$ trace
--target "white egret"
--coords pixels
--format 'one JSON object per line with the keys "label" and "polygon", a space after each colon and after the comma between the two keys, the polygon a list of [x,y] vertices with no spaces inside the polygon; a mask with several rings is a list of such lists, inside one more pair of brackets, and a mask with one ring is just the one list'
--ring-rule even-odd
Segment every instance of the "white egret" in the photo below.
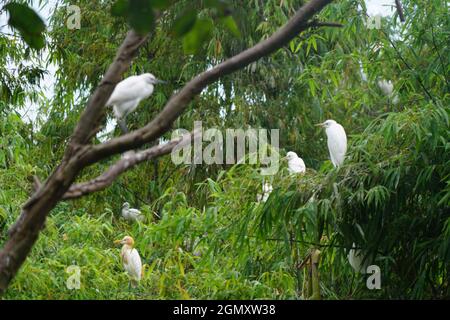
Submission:
{"label": "white egret", "polygon": [[286,158],[288,161],[288,169],[291,174],[294,173],[303,173],[306,171],[306,167],[304,162],[302,158],[298,157],[298,156],[295,152],[291,151],[289,151],[286,156]]}
{"label": "white egret", "polygon": [[123,218],[129,221],[143,221],[144,219],[144,215],[142,215],[141,211],[137,209],[131,208],[128,202],[125,202],[122,207],[122,211],[121,211]]}
{"label": "white egret", "polygon": [[123,132],[128,132],[125,120],[125,117],[136,109],[141,100],[148,98],[153,92],[155,84],[161,83],[165,83],[167,82],[157,79],[153,74],[145,73],[140,75],[128,77],[117,84],[109,99],[106,104],[106,106],[113,106],[114,113],[118,123]]}
{"label": "white egret", "polygon": [[356,247],[355,243],[353,243],[352,247],[353,248],[349,250],[348,256],[348,260],[350,264],[355,271],[360,273],[365,274],[368,266],[369,266],[369,258],[365,256],[364,252],[362,250],[354,248]]}
{"label": "white egret", "polygon": [[378,86],[381,90],[385,96],[389,97],[391,100],[393,104],[397,104],[399,101],[399,97],[396,93],[394,97],[394,86],[391,80],[386,80],[382,79],[377,81]]}
{"label": "white egret", "polygon": [[273,190],[273,188],[271,184],[267,182],[264,182],[262,186],[262,194],[257,193],[257,201],[260,202],[266,202],[270,194]]}
{"label": "white egret", "polygon": [[330,157],[333,164],[336,167],[340,166],[343,162],[347,148],[347,137],[344,128],[334,120],[326,120],[326,121],[317,125],[325,128],[327,137],[327,141]]}
{"label": "white egret", "polygon": [[391,96],[393,92],[394,87],[392,82],[391,80],[387,80],[381,79],[383,80],[378,80],[378,82],[377,83],[379,88],[380,88],[384,95],[389,96]]}
{"label": "white egret", "polygon": [[134,287],[136,287],[141,279],[142,275],[142,264],[140,256],[138,252],[134,247],[134,240],[131,236],[126,236],[121,240],[115,240],[114,243],[117,244],[122,244],[123,246],[121,250],[121,257],[124,269],[128,274],[130,278],[130,284]]}

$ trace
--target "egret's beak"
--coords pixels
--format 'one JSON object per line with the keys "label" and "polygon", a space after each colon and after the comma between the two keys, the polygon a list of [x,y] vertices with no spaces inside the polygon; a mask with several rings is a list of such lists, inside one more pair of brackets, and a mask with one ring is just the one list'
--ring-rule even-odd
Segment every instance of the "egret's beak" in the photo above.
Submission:
{"label": "egret's beak", "polygon": [[317,124],[314,125],[317,126],[324,127],[324,123],[319,123]]}
{"label": "egret's beak", "polygon": [[163,80],[157,79],[155,80],[155,84],[167,84],[168,82]]}
{"label": "egret's beak", "polygon": [[114,244],[118,245],[116,244],[122,244],[122,240],[116,240],[115,239]]}

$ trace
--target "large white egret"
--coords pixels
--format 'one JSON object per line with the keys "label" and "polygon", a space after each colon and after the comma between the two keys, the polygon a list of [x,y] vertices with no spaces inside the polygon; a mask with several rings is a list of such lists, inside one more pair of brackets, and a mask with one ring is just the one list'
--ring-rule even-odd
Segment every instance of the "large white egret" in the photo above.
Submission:
{"label": "large white egret", "polygon": [[303,173],[306,171],[306,167],[304,162],[303,159],[298,156],[295,152],[291,151],[289,151],[286,156],[286,158],[288,161],[288,169],[291,174],[294,173]]}
{"label": "large white egret", "polygon": [[257,193],[257,201],[260,202],[266,202],[269,197],[271,192],[273,191],[273,187],[272,186],[269,182],[265,182],[262,186],[262,194]]}
{"label": "large white egret", "polygon": [[122,213],[123,218],[129,221],[143,221],[144,219],[144,215],[142,215],[141,211],[137,209],[131,208],[128,202],[125,202],[123,205],[121,213]]}
{"label": "large white egret", "polygon": [[155,84],[161,83],[165,83],[167,82],[157,79],[152,73],[144,73],[144,74],[128,77],[117,84],[108,101],[107,100],[106,106],[113,106],[114,113],[118,123],[123,132],[128,132],[125,120],[126,116],[135,110],[140,102],[144,99],[148,98],[153,92]]}
{"label": "large white egret", "polygon": [[347,151],[347,137],[344,128],[334,120],[327,120],[319,125],[326,129],[327,141],[330,157],[333,164],[336,167],[340,166],[343,163],[346,151]]}
{"label": "large white egret", "polygon": [[123,246],[121,250],[121,257],[124,269],[128,274],[130,278],[130,284],[134,287],[136,287],[141,279],[142,275],[142,264],[140,256],[138,252],[134,247],[134,240],[131,236],[126,236],[121,240],[115,240],[114,243],[117,244],[122,244]]}

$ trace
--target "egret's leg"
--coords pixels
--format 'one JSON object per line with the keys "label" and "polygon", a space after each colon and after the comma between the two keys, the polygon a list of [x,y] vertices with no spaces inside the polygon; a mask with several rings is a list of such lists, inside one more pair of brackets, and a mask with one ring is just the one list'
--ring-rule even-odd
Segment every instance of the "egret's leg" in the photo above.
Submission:
{"label": "egret's leg", "polygon": [[119,126],[124,134],[128,133],[128,130],[126,124],[125,118],[121,118],[123,119],[117,119],[117,122]]}

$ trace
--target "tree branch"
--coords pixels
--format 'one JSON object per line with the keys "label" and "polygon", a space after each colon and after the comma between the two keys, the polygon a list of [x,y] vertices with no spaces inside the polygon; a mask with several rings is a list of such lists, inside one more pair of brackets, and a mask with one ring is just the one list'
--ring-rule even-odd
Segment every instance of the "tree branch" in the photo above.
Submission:
{"label": "tree branch", "polygon": [[403,11],[402,5],[400,1],[401,0],[395,0],[395,1],[397,12],[399,16],[401,22],[405,22],[405,19]]}
{"label": "tree branch", "polygon": [[291,40],[299,33],[309,28],[308,22],[315,14],[333,0],[312,0],[299,9],[295,15],[281,28],[271,36],[265,40],[246,50],[228,59],[211,69],[200,74],[187,83],[179,92],[171,97],[162,111],[149,123],[140,129],[98,145],[93,146],[91,150],[87,151],[80,160],[86,166],[112,155],[140,147],[144,144],[155,140],[169,130],[172,124],[188,106],[189,102],[205,88],[210,84],[222,77],[242,68],[264,56],[269,55],[283,46]]}
{"label": "tree branch", "polygon": [[181,147],[188,144],[200,134],[199,130],[172,140],[169,142],[161,145],[157,145],[148,149],[142,151],[125,153],[120,160],[119,160],[106,171],[96,178],[89,181],[72,185],[68,191],[64,194],[63,199],[72,199],[81,197],[90,193],[96,192],[104,189],[113,183],[121,174],[142,162],[157,158],[170,153],[176,147]]}
{"label": "tree branch", "polygon": [[92,147],[84,144],[88,142],[89,136],[99,120],[106,102],[123,73],[127,70],[136,54],[138,49],[145,41],[147,37],[138,35],[134,32],[130,31],[120,47],[114,60],[97,88],[91,97],[85,109],[66,149],[63,160],[55,169],[43,185],[38,185],[37,190],[22,207],[22,211],[19,217],[9,230],[9,238],[5,243],[0,253],[0,296],[2,295],[26,258],[44,225],[46,217],[61,199],[64,194],[75,180],[82,167],[79,162],[78,158]]}
{"label": "tree branch", "polygon": [[99,145],[93,145],[87,144],[100,121],[104,106],[115,86],[130,65],[139,48],[146,40],[148,36],[140,36],[132,31],[128,33],[115,58],[99,85],[89,100],[86,108],[81,116],[67,147],[62,161],[44,183],[24,205],[20,216],[14,225],[9,229],[9,237],[0,253],[0,295],[4,293],[13,278],[26,258],[44,226],[45,220],[49,213],[64,196],[74,182],[77,176],[83,168],[109,156],[139,147],[148,142],[154,141],[168,131],[173,123],[187,107],[190,101],[208,85],[214,82],[223,76],[231,73],[277,50],[294,38],[298,33],[306,29],[309,20],[333,0],[311,0],[300,8],[294,16],[288,23],[267,39],[216,66],[192,79],[188,84],[169,100],[165,107],[155,119],[141,129]]}

